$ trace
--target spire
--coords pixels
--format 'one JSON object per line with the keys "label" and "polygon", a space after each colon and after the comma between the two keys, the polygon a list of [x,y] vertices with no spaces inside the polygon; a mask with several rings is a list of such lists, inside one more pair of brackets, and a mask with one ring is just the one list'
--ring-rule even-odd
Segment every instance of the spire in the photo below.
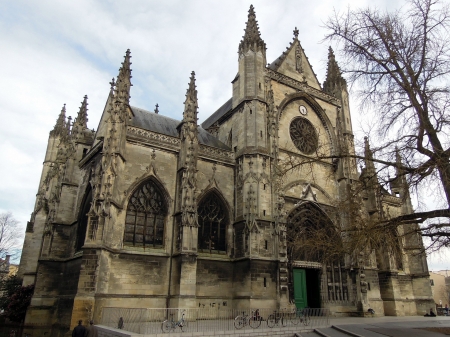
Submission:
{"label": "spire", "polygon": [[114,92],[114,91],[116,84],[114,77],[113,77],[111,82],[109,83],[110,85],[110,96],[113,96]]}
{"label": "spire", "polygon": [[398,173],[400,170],[401,172],[400,168],[402,161],[401,159],[400,152],[397,146],[395,148],[396,159],[397,169],[396,167]]}
{"label": "spire", "polygon": [[[195,84],[195,72],[192,71],[189,84],[186,95],[183,119],[179,126],[180,136],[182,142],[180,152],[180,161],[183,172],[181,186],[181,200],[182,222],[183,226],[192,226],[197,227],[198,223],[197,208],[196,204],[197,172],[198,148],[199,147],[198,140],[197,109],[198,110],[197,92]],[[183,240],[187,239],[183,234]]]}
{"label": "spire", "polygon": [[346,82],[342,75],[341,71],[336,61],[334,53],[331,47],[329,47],[328,56],[327,72],[326,79],[323,85],[324,91],[332,95],[337,96],[338,92],[340,92],[344,88],[346,88]]}
{"label": "spire", "polygon": [[365,149],[364,153],[365,159],[365,165],[364,178],[366,181],[366,189],[368,199],[367,204],[367,209],[370,215],[378,211],[377,193],[378,187],[378,179],[373,160],[373,153],[370,147],[368,137],[364,137]]}
{"label": "spire", "polygon": [[364,152],[366,172],[369,179],[371,179],[374,184],[377,181],[375,165],[374,166],[373,156],[373,152],[370,148],[369,140],[368,137],[364,137],[365,148]]}
{"label": "spire", "polygon": [[53,130],[50,133],[51,136],[56,136],[61,135],[64,133],[66,124],[66,104],[64,104],[62,108],[56,123]]}
{"label": "spire", "polygon": [[248,17],[248,21],[246,23],[245,33],[240,43],[239,48],[239,53],[244,53],[250,50],[255,51],[261,51],[265,56],[266,48],[265,42],[261,39],[258,25],[255,14],[253,5],[250,6]]}
{"label": "spire", "polygon": [[119,70],[118,81],[120,77],[120,79],[127,78],[131,78],[131,68],[130,68],[132,63],[131,62],[131,54],[130,49],[127,49],[124,59],[124,62],[122,62],[122,66]]}
{"label": "spire", "polygon": [[406,178],[404,172],[405,171],[401,169],[402,163],[402,161],[399,150],[396,146],[395,151],[395,155],[396,167],[395,165],[396,171],[396,177],[392,180],[391,185],[391,189],[394,188],[402,188],[404,184],[405,186],[406,184]]}
{"label": "spire", "polygon": [[155,107],[154,113],[157,114],[159,113],[159,107],[158,102]]}
{"label": "spire", "polygon": [[131,53],[129,49],[127,49],[125,57],[121,67],[119,70],[119,74],[117,78],[116,85],[117,94],[119,99],[124,103],[129,104],[130,94],[130,87],[132,86],[131,81],[132,76],[131,75]]}
{"label": "spire", "polygon": [[195,73],[196,72],[192,71],[189,84],[186,95],[186,99],[184,103],[185,105],[183,116],[183,122],[193,122],[197,123],[197,115],[198,109],[197,92],[195,82]]}
{"label": "spire", "polygon": [[88,99],[87,95],[85,95],[81,106],[79,111],[75,123],[74,121],[74,125],[76,123],[80,126],[84,128],[87,128],[87,120],[88,122],[87,115],[87,104],[88,106],[87,99]]}
{"label": "spire", "polygon": [[366,165],[367,168],[368,164],[372,164],[373,167],[373,154],[371,149],[370,148],[369,140],[367,136],[363,138],[365,139],[364,140],[365,148],[364,153]]}
{"label": "spire", "polygon": [[405,170],[402,169],[402,160],[399,149],[396,146],[395,150],[396,166],[396,177],[392,180],[390,184],[392,192],[398,197],[402,198],[402,214],[409,214],[413,212],[413,208],[409,192],[408,184],[407,179],[405,174]]}
{"label": "spire", "polygon": [[72,129],[72,135],[76,138],[74,139],[79,139],[82,137],[83,133],[84,130],[87,129],[87,104],[88,106],[87,99],[87,95],[85,95],[80,108],[77,116],[75,120],[74,121]]}
{"label": "spire", "polygon": [[70,115],[67,119],[66,126],[67,134],[70,134],[71,128],[71,124],[72,126],[71,122],[72,118]]}

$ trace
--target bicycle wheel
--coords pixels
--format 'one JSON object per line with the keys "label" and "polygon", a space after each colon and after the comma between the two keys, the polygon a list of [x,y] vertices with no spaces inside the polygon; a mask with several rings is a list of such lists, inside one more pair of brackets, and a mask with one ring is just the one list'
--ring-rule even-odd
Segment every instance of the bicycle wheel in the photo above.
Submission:
{"label": "bicycle wheel", "polygon": [[244,327],[245,323],[245,317],[241,316],[238,316],[235,318],[234,325],[236,329],[240,329]]}
{"label": "bicycle wheel", "polygon": [[286,315],[282,315],[281,318],[281,323],[283,327],[286,327],[287,325],[287,317],[284,316]]}
{"label": "bicycle wheel", "polygon": [[297,312],[295,312],[291,314],[291,319],[290,319],[292,324],[295,325],[296,325],[300,322],[299,315]]}
{"label": "bicycle wheel", "polygon": [[164,333],[165,333],[169,332],[172,328],[172,323],[170,321],[166,320],[162,322],[162,324],[161,328]]}
{"label": "bicycle wheel", "polygon": [[255,316],[249,319],[249,324],[253,329],[258,328],[261,324],[261,320],[259,319],[260,318]]}
{"label": "bicycle wheel", "polygon": [[179,326],[182,332],[186,332],[188,329],[188,321],[184,320],[183,322],[180,322]]}
{"label": "bicycle wheel", "polygon": [[271,316],[270,314],[267,320],[267,323],[268,327],[272,328],[273,326],[274,328],[275,322],[275,317],[272,313]]}

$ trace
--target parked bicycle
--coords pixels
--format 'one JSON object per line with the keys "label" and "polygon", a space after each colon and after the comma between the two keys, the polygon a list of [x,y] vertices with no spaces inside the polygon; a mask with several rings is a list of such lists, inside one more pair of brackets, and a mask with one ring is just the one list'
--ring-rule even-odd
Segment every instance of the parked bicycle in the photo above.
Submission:
{"label": "parked bicycle", "polygon": [[283,316],[285,314],[275,310],[274,313],[268,316],[267,323],[268,327],[272,328],[273,327],[281,322],[282,327],[287,325],[287,318]]}
{"label": "parked bicycle", "polygon": [[170,320],[166,320],[162,322],[162,324],[161,328],[164,333],[172,331],[170,330],[175,330],[178,326],[181,330],[182,331],[186,331],[187,329],[187,322],[185,319],[185,311],[183,311],[181,317],[178,321],[174,321],[173,318],[174,314],[172,312],[170,315]]}
{"label": "parked bicycle", "polygon": [[242,315],[239,315],[235,318],[234,325],[236,329],[240,329],[247,325],[248,325],[254,329],[259,327],[261,325],[262,317],[260,316],[259,309],[255,309],[257,310],[252,311],[252,312],[251,316],[243,312]]}
{"label": "parked bicycle", "polygon": [[310,317],[308,312],[307,309],[294,309],[291,315],[291,319],[290,319],[292,324],[296,325],[300,323],[302,323],[306,326],[309,325],[310,321]]}

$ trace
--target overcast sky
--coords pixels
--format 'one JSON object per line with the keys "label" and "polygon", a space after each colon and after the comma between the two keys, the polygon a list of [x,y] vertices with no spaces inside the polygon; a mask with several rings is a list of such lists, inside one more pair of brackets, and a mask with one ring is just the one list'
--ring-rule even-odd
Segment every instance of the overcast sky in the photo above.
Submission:
{"label": "overcast sky", "polygon": [[[0,167],[0,211],[11,211],[24,228],[33,209],[49,133],[55,123],[62,106],[66,103],[67,115],[76,116],[84,95],[88,95],[89,118],[88,127],[96,129],[108,95],[111,79],[117,76],[125,52],[129,47],[132,57],[132,76],[131,105],[152,111],[158,102],[160,113],[181,120],[186,89],[191,71],[196,71],[200,123],[231,97],[231,82],[237,71],[237,50],[244,30],[250,4],[254,4],[261,35],[267,46],[267,61],[271,62],[283,52],[292,40],[294,27],[298,27],[300,41],[321,83],[325,76],[328,44],[321,42],[325,34],[323,23],[334,11],[343,12],[349,7],[374,5],[373,1],[359,0],[276,0],[228,0],[224,1],[178,0],[151,1],[147,0],[101,1],[80,0],[76,1],[0,1],[0,66],[1,70],[0,91],[0,155],[3,161]],[[402,2],[398,0],[378,0],[375,4],[382,11],[388,6],[399,7]],[[446,261],[438,261],[429,266],[433,269],[450,268]],[[359,113],[353,109],[355,117]]]}

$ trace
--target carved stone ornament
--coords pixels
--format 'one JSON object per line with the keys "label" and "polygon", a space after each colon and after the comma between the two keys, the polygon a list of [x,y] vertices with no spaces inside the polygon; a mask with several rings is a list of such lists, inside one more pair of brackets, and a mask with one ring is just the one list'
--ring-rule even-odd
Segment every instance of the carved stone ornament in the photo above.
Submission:
{"label": "carved stone ornament", "polygon": [[309,120],[304,118],[298,117],[291,122],[290,129],[290,135],[293,142],[297,149],[306,154],[311,154],[317,150],[318,146],[318,136],[314,127]]}
{"label": "carved stone ornament", "polygon": [[[317,197],[316,192],[314,192],[311,186],[311,184],[307,184],[303,189],[300,198],[303,199],[313,201],[317,201]],[[295,205],[299,205],[301,202],[301,201],[297,204]]]}
{"label": "carved stone ornament", "polygon": [[297,45],[295,52],[296,62],[296,68],[297,72],[301,73],[303,72],[302,63],[302,58],[301,49],[300,45]]}

